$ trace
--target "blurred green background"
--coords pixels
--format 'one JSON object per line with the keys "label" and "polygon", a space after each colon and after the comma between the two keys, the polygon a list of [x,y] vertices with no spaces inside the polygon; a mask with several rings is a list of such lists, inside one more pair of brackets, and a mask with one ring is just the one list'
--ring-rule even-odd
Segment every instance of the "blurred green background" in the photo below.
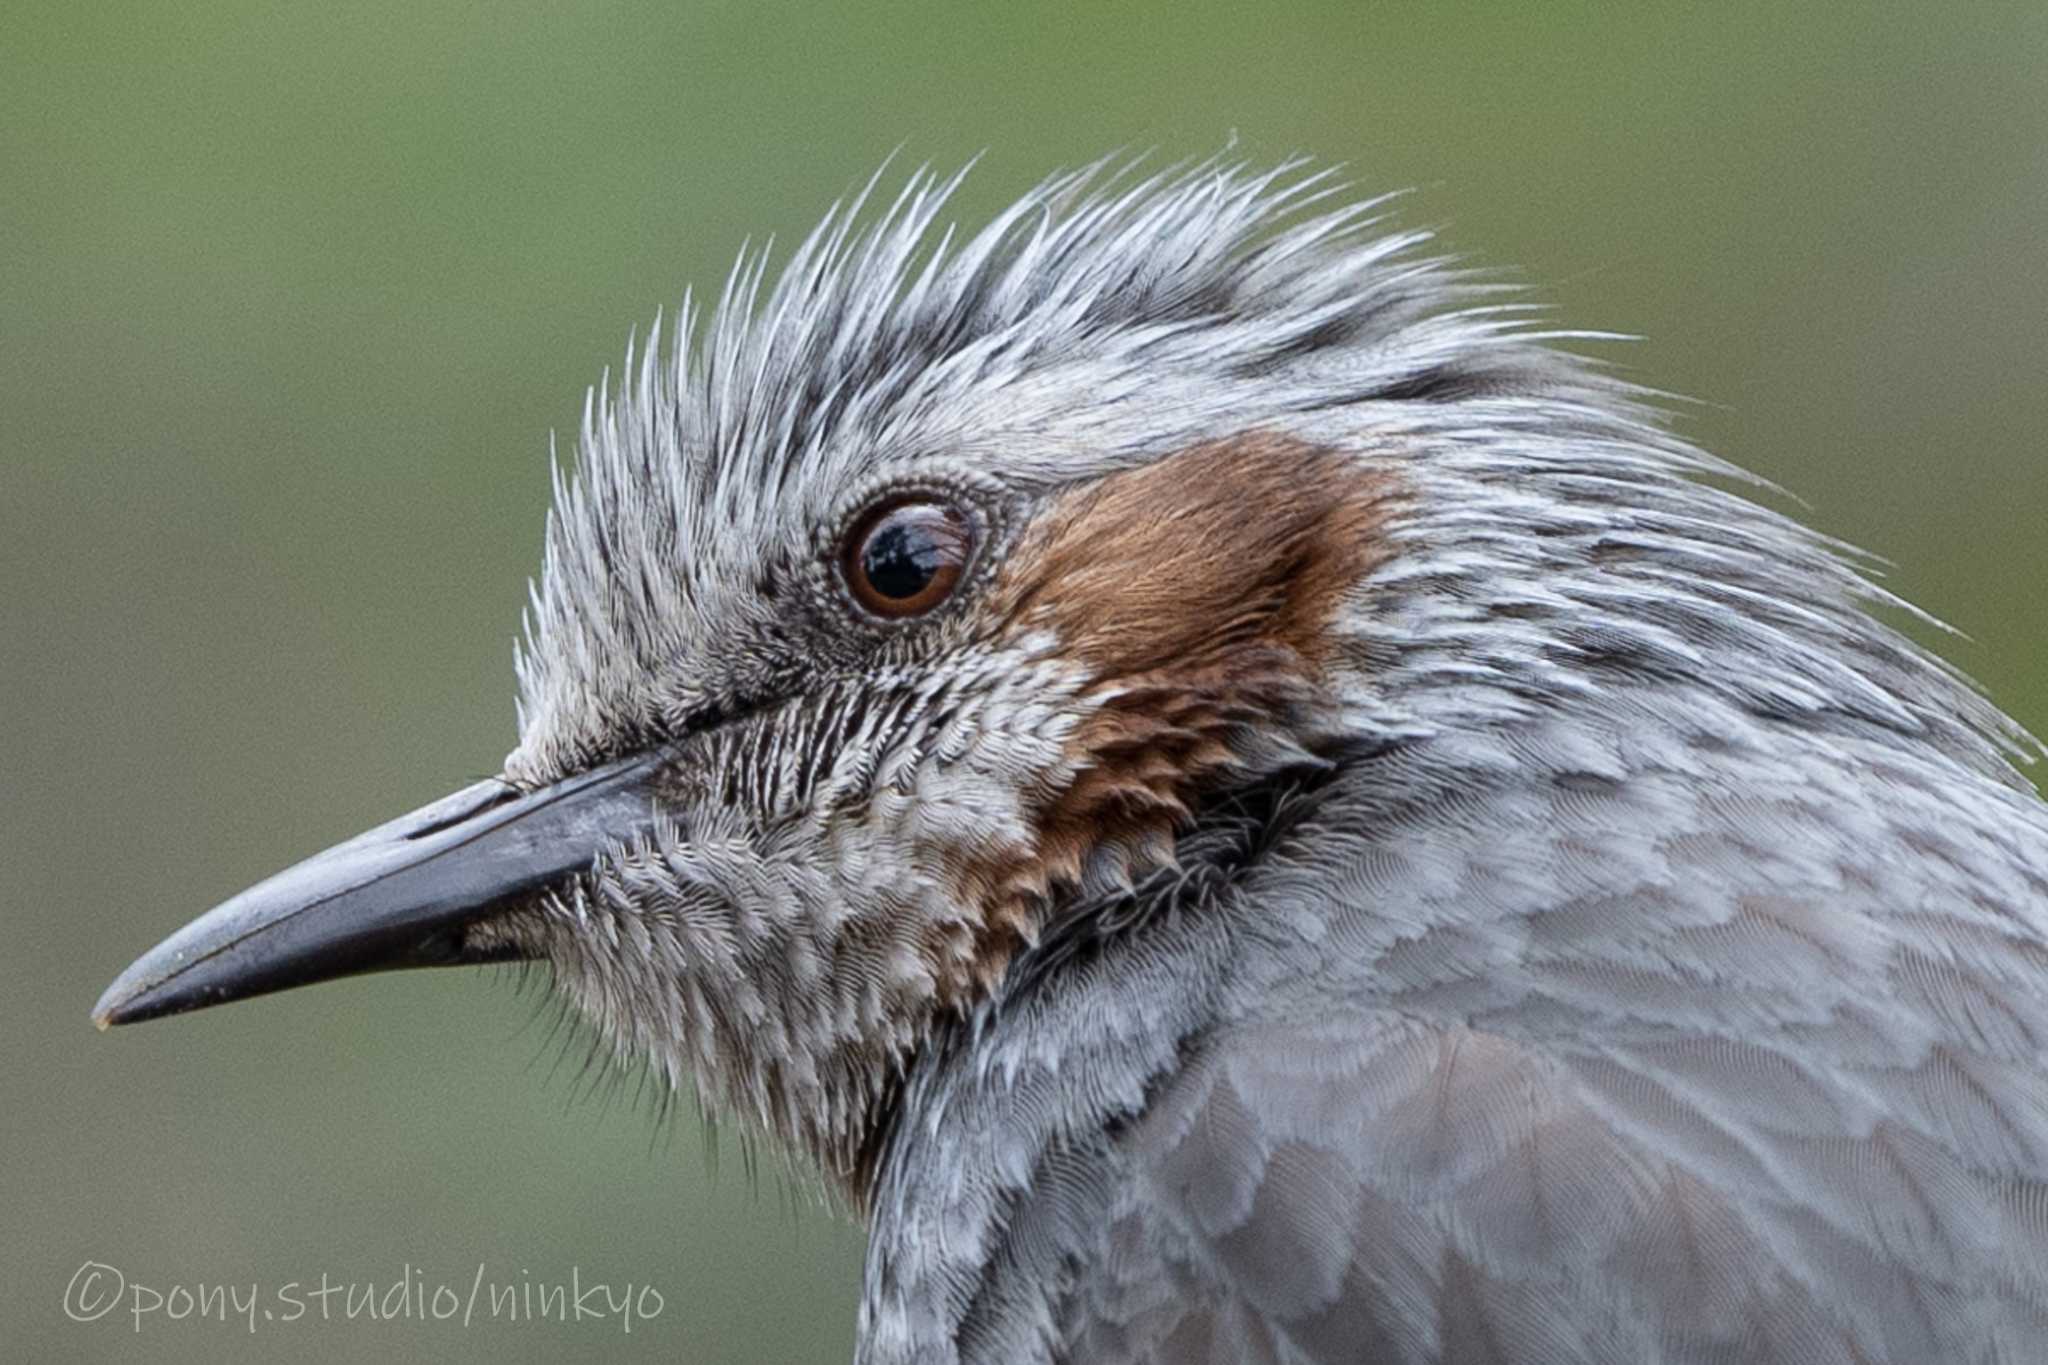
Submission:
{"label": "blurred green background", "polygon": [[[1126,147],[1335,158],[1368,188],[1420,187],[1403,212],[1483,261],[1518,266],[1572,322],[1644,334],[1615,353],[1643,381],[1708,400],[1681,413],[1686,431],[1807,498],[1816,523],[1895,559],[1893,585],[1974,636],[1942,645],[2026,723],[2046,729],[2048,329],[2048,6],[2021,3],[1815,5],[825,6],[642,3],[64,4],[9,0],[0,19],[0,864],[5,870],[0,1067],[0,1340],[9,1359],[150,1359],[835,1361],[850,1350],[861,1238],[764,1171],[750,1180],[730,1131],[714,1171],[690,1109],[664,1129],[625,1096],[586,1095],[530,992],[486,971],[377,977],[99,1037],[85,1015],[110,976],[167,930],[278,865],[491,770],[513,741],[509,649],[544,510],[549,431],[572,428],[585,386],[687,282],[716,284],[743,236],[792,238],[900,143],[905,166],[989,153],[956,206],[976,218],[1050,169]],[[599,1280],[656,1286],[663,1313],[641,1324],[236,1323],[66,1319],[65,1284],[90,1259],[145,1285],[420,1282]]]}

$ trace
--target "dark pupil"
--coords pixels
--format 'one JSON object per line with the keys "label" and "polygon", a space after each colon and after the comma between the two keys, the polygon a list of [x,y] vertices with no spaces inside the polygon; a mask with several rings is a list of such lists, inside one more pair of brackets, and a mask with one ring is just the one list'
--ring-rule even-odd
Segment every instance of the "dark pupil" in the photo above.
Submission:
{"label": "dark pupil", "polygon": [[874,591],[887,598],[900,600],[914,597],[927,587],[938,570],[942,555],[941,547],[925,527],[899,520],[879,528],[866,544],[862,560],[862,569]]}

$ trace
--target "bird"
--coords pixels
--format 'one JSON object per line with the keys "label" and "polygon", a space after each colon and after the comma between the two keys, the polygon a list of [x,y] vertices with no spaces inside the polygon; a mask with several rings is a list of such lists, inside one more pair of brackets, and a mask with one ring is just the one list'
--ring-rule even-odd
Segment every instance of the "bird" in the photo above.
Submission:
{"label": "bird", "polygon": [[766,1137],[866,1227],[858,1363],[1908,1363],[2048,1361],[2048,810],[2024,773],[2041,746],[1952,664],[1908,635],[1864,554],[1775,509],[1775,490],[1679,435],[1671,401],[1598,358],[1605,333],[1563,329],[1512,280],[1465,262],[1321,163],[1254,164],[1234,153],[1157,168],[1112,159],[1051,176],[974,229],[953,225],[960,174],[920,170],[848,192],[770,278],[770,250],[743,250],[716,301],[661,319],[585,399],[574,458],[559,464],[517,655],[518,740],[496,776],[297,864],[184,927],[118,977],[93,1012],[102,1028],[374,969],[514,960],[535,963],[606,1048]]}

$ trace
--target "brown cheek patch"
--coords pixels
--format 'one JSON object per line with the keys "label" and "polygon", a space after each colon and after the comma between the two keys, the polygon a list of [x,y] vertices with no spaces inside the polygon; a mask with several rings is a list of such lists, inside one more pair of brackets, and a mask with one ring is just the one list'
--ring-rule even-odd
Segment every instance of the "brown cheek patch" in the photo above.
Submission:
{"label": "brown cheek patch", "polygon": [[1322,661],[1325,628],[1340,596],[1386,555],[1379,534],[1390,504],[1391,482],[1362,468],[1356,457],[1279,436],[1255,432],[1234,440],[1203,445],[1064,495],[1038,518],[1017,547],[996,586],[996,606],[1019,626],[1050,625],[1070,653],[1104,679],[1223,666],[1245,645],[1289,649],[1312,667]]}
{"label": "brown cheek patch", "polygon": [[946,944],[941,992],[957,1000],[990,988],[1020,944],[1033,940],[1054,888],[1076,884],[1091,856],[1117,857],[1128,876],[1171,860],[1173,844],[1201,790],[1237,765],[1236,741],[1262,727],[1285,729],[1314,702],[1328,650],[1328,625],[1343,596],[1388,555],[1381,533],[1396,490],[1352,456],[1271,434],[1254,434],[1198,447],[1068,493],[1045,510],[1024,533],[994,586],[993,604],[1006,632],[1050,630],[1061,653],[1087,669],[1099,704],[1067,744],[1079,775],[1038,811],[1035,847],[971,861],[963,871],[963,902],[983,909],[970,943]]}

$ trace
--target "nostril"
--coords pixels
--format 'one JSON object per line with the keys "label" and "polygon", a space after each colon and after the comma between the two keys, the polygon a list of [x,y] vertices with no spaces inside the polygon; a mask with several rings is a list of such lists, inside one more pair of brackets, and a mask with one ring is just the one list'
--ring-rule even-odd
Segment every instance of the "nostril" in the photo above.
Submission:
{"label": "nostril", "polygon": [[403,836],[406,841],[416,841],[444,831],[513,801],[520,795],[519,789],[498,779],[487,779],[450,797],[445,801],[420,813],[424,820],[418,827],[407,831]]}

